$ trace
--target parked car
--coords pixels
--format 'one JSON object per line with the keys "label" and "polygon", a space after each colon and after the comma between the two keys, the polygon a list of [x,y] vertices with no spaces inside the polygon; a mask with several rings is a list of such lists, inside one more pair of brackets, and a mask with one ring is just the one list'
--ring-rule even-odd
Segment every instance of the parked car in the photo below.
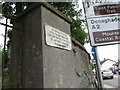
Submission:
{"label": "parked car", "polygon": [[120,69],[118,69],[118,73],[120,76]]}
{"label": "parked car", "polygon": [[103,79],[105,78],[109,78],[113,79],[114,77],[114,73],[109,69],[104,69],[106,70],[101,70]]}
{"label": "parked car", "polygon": [[111,67],[110,69],[115,75],[117,72],[117,70]]}

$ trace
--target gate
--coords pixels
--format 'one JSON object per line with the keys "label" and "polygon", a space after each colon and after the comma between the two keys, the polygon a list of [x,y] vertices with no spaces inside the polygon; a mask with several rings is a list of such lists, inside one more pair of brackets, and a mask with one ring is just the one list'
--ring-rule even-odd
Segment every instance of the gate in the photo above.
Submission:
{"label": "gate", "polygon": [[[1,25],[5,26],[4,39],[4,41],[2,53],[2,64],[1,62],[2,66],[2,73],[1,71],[2,75],[1,74],[2,78],[2,86],[3,90],[5,88],[10,88],[11,86],[14,87],[19,87],[20,86],[20,79],[21,78],[17,78],[19,79],[16,81],[19,81],[19,82],[14,82],[12,81],[14,77],[15,79],[16,77],[15,78],[13,74],[12,76],[12,71],[15,71],[10,68],[10,67],[12,64],[10,60],[11,48],[10,41],[9,43],[9,47],[7,42],[8,28],[12,29],[11,30],[11,33],[8,34],[12,34],[12,30],[16,30],[16,31],[20,32],[20,29],[15,27],[8,24],[8,20],[11,20],[12,22],[17,21],[19,24],[20,22],[20,20],[16,20],[16,19],[9,17],[4,18],[6,19],[6,22],[4,23],[0,22],[0,26]],[[18,66],[19,70],[18,69],[19,73],[19,77],[20,77],[20,67],[19,69],[20,65],[20,62]]]}

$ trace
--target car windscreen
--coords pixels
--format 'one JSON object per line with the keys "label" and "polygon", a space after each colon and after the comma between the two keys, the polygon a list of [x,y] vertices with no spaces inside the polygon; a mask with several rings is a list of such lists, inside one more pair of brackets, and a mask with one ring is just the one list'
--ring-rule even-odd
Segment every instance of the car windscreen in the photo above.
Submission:
{"label": "car windscreen", "polygon": [[108,69],[106,70],[100,70],[103,72],[107,72],[112,71]]}

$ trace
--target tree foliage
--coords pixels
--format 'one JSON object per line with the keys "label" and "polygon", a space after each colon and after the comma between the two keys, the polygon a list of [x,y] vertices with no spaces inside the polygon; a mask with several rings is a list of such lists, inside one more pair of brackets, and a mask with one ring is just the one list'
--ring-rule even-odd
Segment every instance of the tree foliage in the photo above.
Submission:
{"label": "tree foliage", "polygon": [[[82,10],[80,9],[81,10],[76,10],[76,5],[75,7],[76,3],[70,2],[51,2],[49,3],[55,7],[55,8],[59,10],[68,17],[72,19],[71,29],[72,37],[73,37],[80,42],[80,43],[84,45],[88,40],[89,42],[87,34],[84,30],[84,29],[83,25],[84,21],[85,20],[81,19],[82,15]],[[6,2],[2,4],[2,10],[3,8],[2,12],[3,10],[3,16],[13,17],[16,16],[20,13],[26,8],[33,4],[33,2]]]}
{"label": "tree foliage", "polygon": [[84,44],[89,42],[89,39],[87,33],[83,30],[85,30],[85,26],[83,24],[85,23],[84,19],[80,18],[82,17],[82,9],[77,10],[76,8],[76,4],[78,3],[66,2],[60,2],[62,3],[58,2],[53,2],[55,3],[49,3],[51,4],[57,9],[59,10],[68,17],[72,19],[71,30],[72,37],[73,37],[83,45],[84,45]]}

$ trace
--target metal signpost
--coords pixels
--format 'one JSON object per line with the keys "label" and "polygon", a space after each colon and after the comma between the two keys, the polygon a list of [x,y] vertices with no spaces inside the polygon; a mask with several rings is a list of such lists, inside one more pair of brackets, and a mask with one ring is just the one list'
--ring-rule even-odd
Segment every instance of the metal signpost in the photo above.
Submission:
{"label": "metal signpost", "polygon": [[98,85],[99,83],[99,88],[103,89],[104,88],[103,83],[101,72],[100,63],[100,61],[98,57],[97,46],[101,46],[105,45],[116,44],[120,43],[120,28],[118,24],[119,24],[120,20],[120,4],[118,2],[114,2],[108,3],[109,2],[101,3],[97,2],[96,4],[94,1],[94,3],[90,0],[83,0],[83,4],[86,18],[88,28],[91,44],[95,49],[96,61],[97,68],[97,72],[99,76],[98,81],[99,81]]}
{"label": "metal signpost", "polygon": [[101,70],[99,57],[98,56],[97,47],[95,45],[95,51],[96,59],[95,57],[96,63],[97,67],[96,65],[97,73],[98,77],[97,75],[98,78],[98,83],[100,90],[103,90],[104,86],[102,76]]}
{"label": "metal signpost", "polygon": [[95,60],[96,60],[96,65],[98,66],[95,67],[96,71],[96,73],[98,84],[100,89],[103,89],[104,87],[102,78],[100,65],[100,61],[98,56],[97,47],[92,47],[92,55]]}

